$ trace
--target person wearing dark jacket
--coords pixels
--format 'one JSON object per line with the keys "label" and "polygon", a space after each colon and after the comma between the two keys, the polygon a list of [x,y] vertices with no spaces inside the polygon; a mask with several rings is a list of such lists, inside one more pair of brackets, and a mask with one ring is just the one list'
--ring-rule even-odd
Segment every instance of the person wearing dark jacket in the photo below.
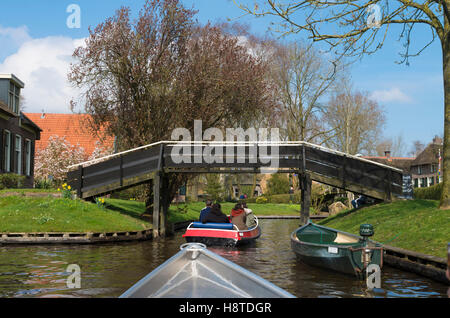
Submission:
{"label": "person wearing dark jacket", "polygon": [[222,213],[220,204],[216,204],[218,203],[212,205],[211,210],[203,217],[202,222],[203,223],[229,223],[229,219],[226,215]]}
{"label": "person wearing dark jacket", "polygon": [[234,209],[231,210],[231,222],[238,227],[239,230],[248,230],[248,228],[246,224],[246,214],[240,203],[239,203],[235,205]]}

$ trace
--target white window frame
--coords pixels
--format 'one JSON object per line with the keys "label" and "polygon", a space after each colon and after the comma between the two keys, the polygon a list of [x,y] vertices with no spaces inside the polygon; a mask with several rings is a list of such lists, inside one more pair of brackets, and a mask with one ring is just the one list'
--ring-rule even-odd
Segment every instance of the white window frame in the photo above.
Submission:
{"label": "white window frame", "polygon": [[26,172],[25,170],[26,176],[30,176],[31,174],[31,150],[32,146],[31,141],[30,139],[25,139],[25,143],[26,161]]}
{"label": "white window frame", "polygon": [[5,150],[4,157],[4,167],[5,172],[11,172],[11,141],[12,137],[11,132],[5,129],[4,132],[6,135],[5,141],[5,145],[3,146],[4,152]]}
{"label": "white window frame", "polygon": [[20,93],[20,89],[15,83],[11,82],[10,83],[10,84],[8,92],[8,106],[14,113],[19,114]]}
{"label": "white window frame", "polygon": [[15,172],[19,175],[23,174],[22,173],[22,138],[20,135],[16,134],[15,136],[14,155],[18,154],[17,155],[17,161],[15,162],[16,168]]}

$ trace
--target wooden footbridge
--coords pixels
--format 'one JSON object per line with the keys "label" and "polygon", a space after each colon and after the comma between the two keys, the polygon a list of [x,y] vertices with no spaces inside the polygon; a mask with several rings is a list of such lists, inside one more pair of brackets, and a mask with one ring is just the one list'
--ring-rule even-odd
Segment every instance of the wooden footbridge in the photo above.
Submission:
{"label": "wooden footbridge", "polygon": [[305,142],[196,142],[162,141],[156,143],[115,154],[69,167],[67,182],[76,191],[79,198],[90,199],[144,183],[152,182],[154,199],[153,212],[153,236],[164,235],[167,211],[161,207],[160,198],[166,193],[164,178],[173,173],[263,173],[282,172],[299,174],[301,191],[301,219],[304,223],[309,217],[309,209],[311,201],[311,180],[381,200],[390,201],[403,196],[402,171],[398,169],[361,158]]}

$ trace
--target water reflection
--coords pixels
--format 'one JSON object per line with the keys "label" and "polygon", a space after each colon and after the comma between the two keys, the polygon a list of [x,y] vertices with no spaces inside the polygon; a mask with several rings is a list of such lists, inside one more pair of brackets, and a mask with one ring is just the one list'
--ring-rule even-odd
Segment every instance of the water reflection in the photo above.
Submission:
{"label": "water reflection", "polygon": [[[84,245],[22,246],[0,246],[0,297],[117,297],[148,273],[179,251],[180,245],[184,243],[181,232],[172,237],[144,242],[134,242],[115,244]],[[214,252],[270,281],[298,297],[420,297],[447,297],[448,287],[411,273],[404,272],[385,266],[382,272],[382,288],[368,291],[363,281],[356,280],[352,277],[313,267],[299,262],[290,247],[289,235],[298,225],[298,220],[261,220],[262,234],[255,244],[237,248],[209,248]],[[81,289],[67,289],[66,281],[70,274],[66,269],[69,264],[78,264],[81,269]]]}

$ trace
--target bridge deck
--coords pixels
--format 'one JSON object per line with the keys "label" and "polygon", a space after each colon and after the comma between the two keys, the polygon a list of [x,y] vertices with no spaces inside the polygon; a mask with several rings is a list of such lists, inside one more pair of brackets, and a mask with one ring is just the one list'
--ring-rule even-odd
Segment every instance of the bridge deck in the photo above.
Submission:
{"label": "bridge deck", "polygon": [[305,142],[281,142],[277,143],[263,142],[190,142],[163,141],[69,167],[68,182],[77,192],[79,197],[85,199],[106,194],[116,190],[124,189],[135,185],[147,182],[161,173],[252,173],[293,172],[301,174],[307,173],[312,180],[346,190],[384,200],[390,200],[396,197],[402,196],[402,171],[398,169],[361,158]]}

